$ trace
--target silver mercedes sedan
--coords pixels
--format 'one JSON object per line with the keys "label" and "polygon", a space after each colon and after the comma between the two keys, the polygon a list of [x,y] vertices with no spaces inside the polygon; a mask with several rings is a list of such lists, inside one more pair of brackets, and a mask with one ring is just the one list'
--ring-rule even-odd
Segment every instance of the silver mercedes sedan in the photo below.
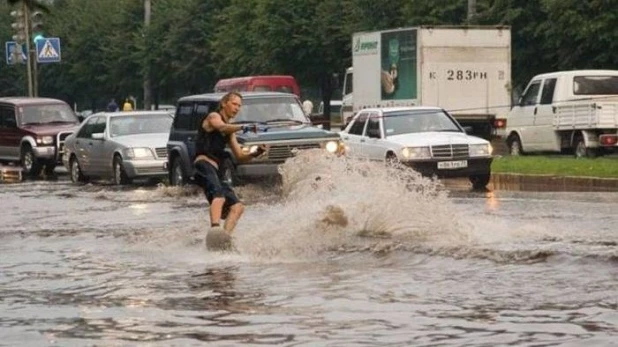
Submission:
{"label": "silver mercedes sedan", "polygon": [[168,111],[129,111],[127,112],[105,112],[93,114],[83,121],[79,129],[66,139],[64,148],[63,163],[69,172],[71,179],[74,183],[83,183],[92,178],[111,179],[116,185],[129,184],[136,178],[156,177],[165,178],[168,172],[165,167],[167,160],[167,152],[166,145],[173,118]]}

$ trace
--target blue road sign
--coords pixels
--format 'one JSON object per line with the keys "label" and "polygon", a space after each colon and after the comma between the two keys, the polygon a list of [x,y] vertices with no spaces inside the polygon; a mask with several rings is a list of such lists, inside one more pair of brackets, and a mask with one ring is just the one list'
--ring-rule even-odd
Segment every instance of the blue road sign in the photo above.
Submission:
{"label": "blue road sign", "polygon": [[37,62],[42,63],[48,63],[61,62],[60,38],[44,38],[36,41],[36,48]]}
{"label": "blue road sign", "polygon": [[[5,43],[6,61],[8,65],[20,63],[25,63],[28,59],[26,49],[24,45],[19,45],[14,41],[8,41]],[[21,58],[19,55],[18,51],[21,46]]]}

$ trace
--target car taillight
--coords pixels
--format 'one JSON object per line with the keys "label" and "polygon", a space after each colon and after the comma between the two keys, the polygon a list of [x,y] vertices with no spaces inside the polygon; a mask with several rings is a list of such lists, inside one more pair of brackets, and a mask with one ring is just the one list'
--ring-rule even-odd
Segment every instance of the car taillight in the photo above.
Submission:
{"label": "car taillight", "polygon": [[614,134],[605,134],[599,136],[599,141],[602,146],[612,146],[616,145],[617,142],[618,144],[618,135]]}
{"label": "car taillight", "polygon": [[497,128],[505,128],[507,123],[506,119],[495,119],[494,122],[494,127]]}

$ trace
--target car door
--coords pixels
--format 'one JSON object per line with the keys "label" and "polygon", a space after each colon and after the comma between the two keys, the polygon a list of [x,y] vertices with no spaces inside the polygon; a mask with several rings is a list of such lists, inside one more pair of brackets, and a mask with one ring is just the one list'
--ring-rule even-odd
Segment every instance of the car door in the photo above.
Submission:
{"label": "car door", "polygon": [[377,112],[372,112],[368,114],[367,124],[361,142],[361,148],[362,156],[372,160],[385,160],[385,149],[381,124],[381,115]]}
{"label": "car door", "polygon": [[358,158],[362,157],[362,142],[364,142],[363,134],[367,121],[369,113],[361,111],[357,115],[352,121],[352,123],[349,128],[346,132],[342,132],[341,136],[346,146],[346,152],[349,156]]}
{"label": "car door", "polygon": [[542,85],[540,101],[536,109],[536,113],[534,119],[534,123],[533,136],[536,149],[540,151],[560,151],[560,139],[554,127],[553,122],[555,115],[555,110],[553,106],[555,88],[557,82],[557,78],[553,77],[544,79]]}
{"label": "car door", "polygon": [[94,123],[92,133],[88,143],[89,145],[89,152],[91,167],[94,176],[106,176],[108,177],[112,175],[112,163],[113,157],[106,152],[106,145],[108,141],[104,139],[96,139],[92,138],[92,134],[104,134],[106,127],[107,117],[103,116],[98,116]]}
{"label": "car door", "polygon": [[74,148],[73,150],[77,158],[81,170],[84,175],[88,176],[93,175],[93,169],[91,163],[90,153],[92,142],[91,136],[95,128],[95,123],[99,117],[92,117],[87,119],[85,124],[81,127],[76,136],[74,143]]}
{"label": "car door", "polygon": [[20,148],[21,134],[17,126],[17,121],[15,112],[15,108],[11,105],[5,104],[0,104],[0,158],[14,160],[19,160],[20,154]]}
{"label": "car door", "polygon": [[507,127],[517,130],[520,136],[521,143],[524,151],[532,151],[536,150],[538,141],[535,139],[533,131],[535,116],[538,110],[538,104],[540,96],[541,84],[541,80],[535,80],[531,81],[521,97],[518,105],[514,107],[509,115],[507,123]]}

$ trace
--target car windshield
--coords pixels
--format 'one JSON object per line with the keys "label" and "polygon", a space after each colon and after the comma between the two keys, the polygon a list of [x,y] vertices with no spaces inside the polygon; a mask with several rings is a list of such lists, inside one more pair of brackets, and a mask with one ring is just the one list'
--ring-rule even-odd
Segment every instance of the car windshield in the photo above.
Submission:
{"label": "car windshield", "polygon": [[110,137],[126,136],[129,135],[151,133],[169,133],[173,119],[169,114],[142,114],[140,115],[132,115],[111,117],[110,122]]}
{"label": "car windshield", "polygon": [[28,105],[22,107],[22,124],[41,124],[65,122],[70,123],[77,123],[79,122],[75,114],[68,105],[60,104],[48,104],[44,105]]}
{"label": "car windshield", "polygon": [[267,122],[273,120],[281,120],[288,119],[293,122],[308,123],[309,121],[306,117],[299,102],[294,97],[272,97],[268,98],[247,98],[243,100],[243,106],[233,122]]}
{"label": "car windshield", "polygon": [[389,136],[412,133],[417,133],[434,131],[441,132],[461,132],[460,129],[449,116],[442,111],[430,110],[417,110],[415,111],[403,111],[384,113],[384,126],[386,135]]}

